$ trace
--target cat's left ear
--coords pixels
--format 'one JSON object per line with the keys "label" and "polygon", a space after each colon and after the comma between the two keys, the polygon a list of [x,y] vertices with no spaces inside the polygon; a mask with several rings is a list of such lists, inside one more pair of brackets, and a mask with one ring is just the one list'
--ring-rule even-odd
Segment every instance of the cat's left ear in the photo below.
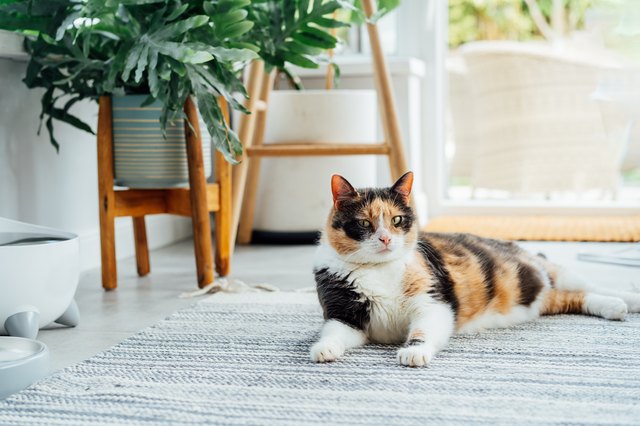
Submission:
{"label": "cat's left ear", "polygon": [[391,190],[401,195],[405,203],[409,202],[411,190],[413,182],[413,172],[409,171],[399,178],[394,184],[391,188]]}

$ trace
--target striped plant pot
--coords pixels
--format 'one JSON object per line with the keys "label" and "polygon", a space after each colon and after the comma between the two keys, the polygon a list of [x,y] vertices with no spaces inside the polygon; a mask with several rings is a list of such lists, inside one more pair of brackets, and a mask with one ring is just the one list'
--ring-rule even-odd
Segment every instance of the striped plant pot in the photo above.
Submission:
{"label": "striped plant pot", "polygon": [[[184,126],[183,121],[177,121],[172,125],[168,125],[166,130],[167,138],[163,137],[159,120],[162,105],[158,102],[142,108],[140,106],[147,95],[112,96],[114,156],[114,176],[116,185],[133,188],[160,188],[188,186],[188,167]],[[210,138],[205,126],[200,118],[200,125],[205,172],[207,178],[211,173],[211,147]]]}

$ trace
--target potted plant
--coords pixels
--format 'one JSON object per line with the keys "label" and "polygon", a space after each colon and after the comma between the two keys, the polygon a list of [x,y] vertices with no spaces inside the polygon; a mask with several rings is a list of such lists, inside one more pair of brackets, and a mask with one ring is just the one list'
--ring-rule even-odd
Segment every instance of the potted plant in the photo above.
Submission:
{"label": "potted plant", "polygon": [[[265,143],[290,142],[375,143],[378,124],[376,104],[377,97],[374,90],[305,90],[300,79],[294,74],[295,67],[317,68],[323,64],[334,68],[336,81],[339,77],[339,70],[328,53],[338,45],[337,31],[352,24],[365,22],[364,13],[351,1],[291,1],[265,0],[251,3],[249,18],[255,25],[245,36],[245,40],[253,40],[259,47],[259,54],[268,71],[273,70],[284,76],[293,90],[276,90],[270,94]],[[281,241],[297,242],[314,240],[324,221],[332,201],[330,191],[318,192],[316,188],[326,188],[329,176],[333,173],[345,173],[363,185],[375,185],[376,169],[376,158],[369,157],[349,157],[281,158],[262,160],[260,183],[255,206],[254,239],[268,242]],[[379,0],[377,19],[396,5],[398,0]]]}
{"label": "potted plant", "polygon": [[[59,145],[54,132],[54,121],[61,121],[92,133],[92,127],[72,114],[71,109],[77,102],[86,99],[96,100],[103,95],[112,95],[114,108],[114,148],[116,182],[128,186],[150,187],[179,185],[187,182],[186,159],[183,155],[184,133],[182,129],[183,106],[188,96],[195,97],[203,121],[215,146],[232,163],[241,151],[241,145],[235,133],[227,127],[217,99],[221,95],[234,109],[245,111],[233,94],[247,95],[238,74],[239,69],[256,57],[255,46],[238,40],[253,26],[243,8],[250,4],[250,0],[119,0],[94,1],[54,0],[43,2],[28,0],[8,0],[0,3],[0,28],[19,32],[26,36],[25,46],[30,58],[24,81],[28,88],[43,88],[41,119],[49,132],[51,143],[58,149]],[[156,179],[150,171],[156,167],[164,167],[165,171]]]}

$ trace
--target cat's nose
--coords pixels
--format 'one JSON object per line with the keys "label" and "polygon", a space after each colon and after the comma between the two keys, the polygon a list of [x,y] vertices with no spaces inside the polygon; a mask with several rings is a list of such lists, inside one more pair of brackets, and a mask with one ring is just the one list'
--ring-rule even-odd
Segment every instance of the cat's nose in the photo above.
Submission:
{"label": "cat's nose", "polygon": [[379,239],[385,246],[388,246],[391,240],[390,236],[386,235],[382,235],[384,236],[380,236]]}

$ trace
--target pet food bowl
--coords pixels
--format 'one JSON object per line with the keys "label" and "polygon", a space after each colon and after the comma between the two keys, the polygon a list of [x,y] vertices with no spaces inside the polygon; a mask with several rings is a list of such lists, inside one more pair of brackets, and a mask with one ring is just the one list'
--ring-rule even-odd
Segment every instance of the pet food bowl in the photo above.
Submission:
{"label": "pet food bowl", "polygon": [[48,375],[50,367],[49,360],[49,352],[47,346],[43,343],[31,339],[16,337],[5,337],[0,337],[0,400],[28,386],[34,382]]}
{"label": "pet food bowl", "polygon": [[78,325],[79,313],[73,298],[78,284],[79,272],[79,248],[77,235],[52,229],[0,218],[0,333],[20,337],[35,338],[40,328],[53,322],[69,326]]}

